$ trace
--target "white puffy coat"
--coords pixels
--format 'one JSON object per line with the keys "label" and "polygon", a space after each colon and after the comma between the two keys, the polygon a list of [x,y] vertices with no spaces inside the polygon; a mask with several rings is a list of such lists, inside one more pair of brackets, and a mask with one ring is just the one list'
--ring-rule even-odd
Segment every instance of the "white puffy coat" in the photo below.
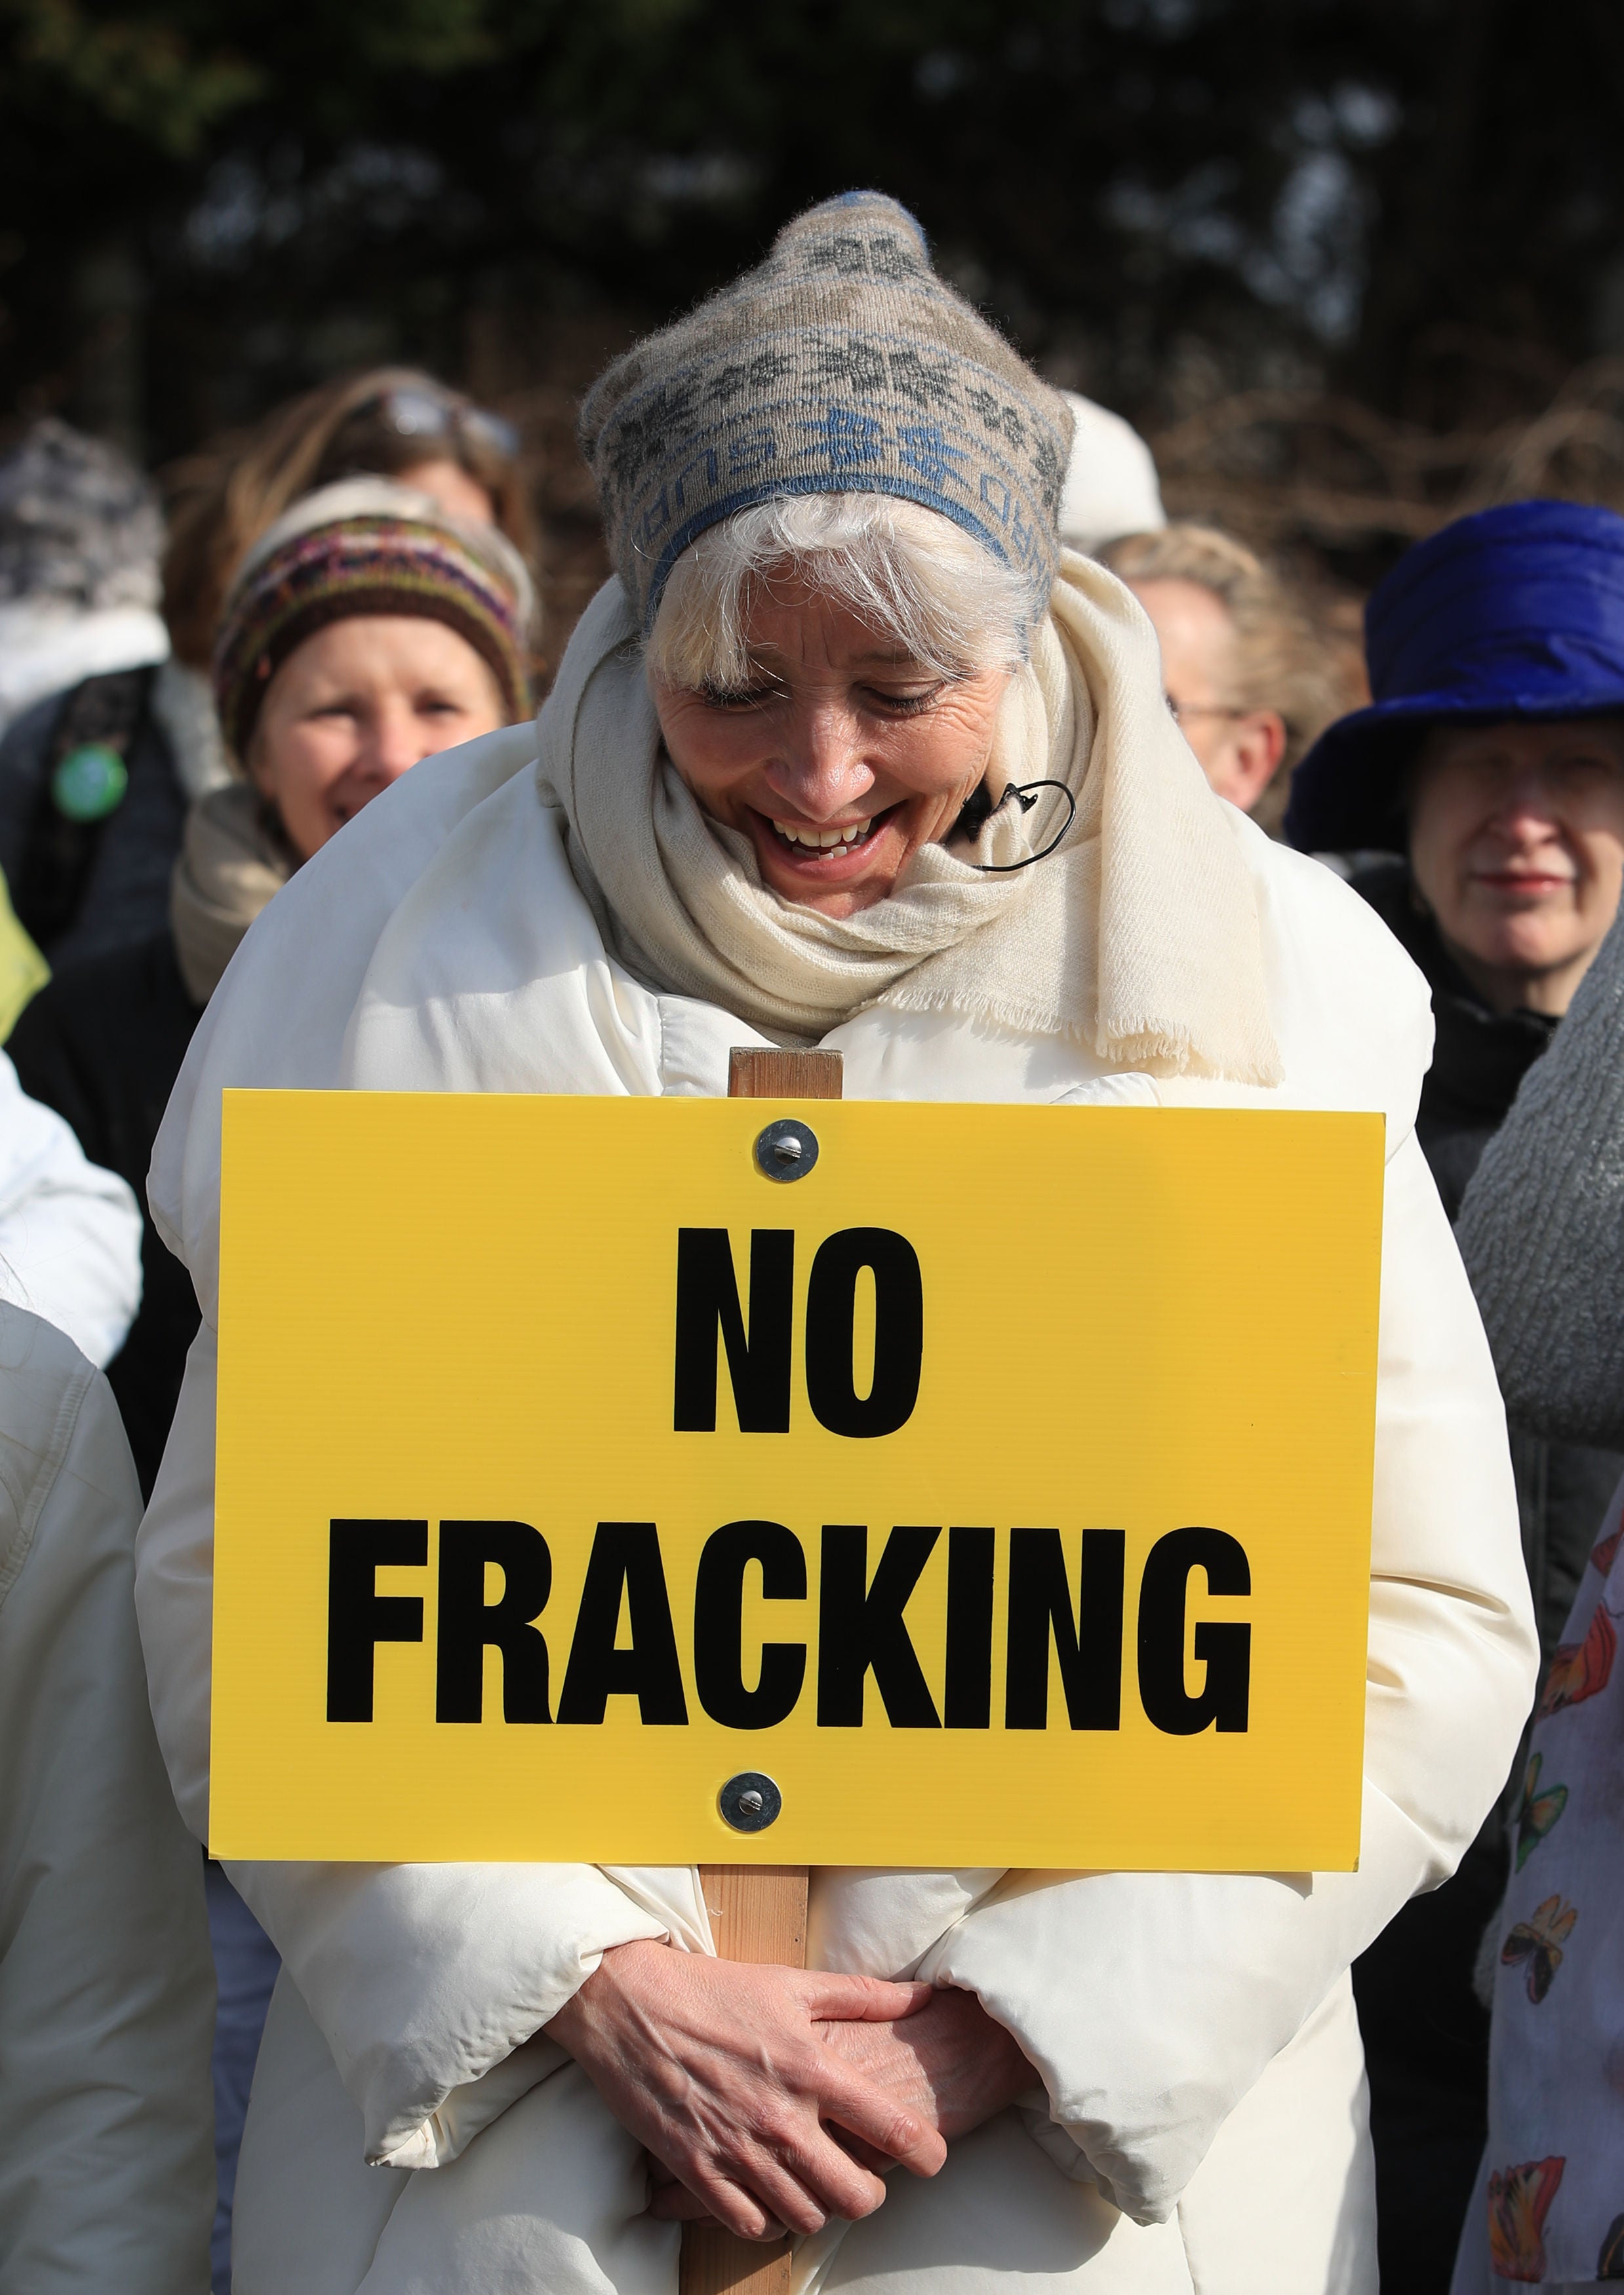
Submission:
{"label": "white puffy coat", "polygon": [[177,1815],[153,1732],[132,1598],[140,1493],[118,1412],[105,1383],[65,1337],[36,1316],[0,1301],[0,2289],[31,2295],[205,2295],[215,2191],[209,2055],[214,2009],[200,1854]]}
{"label": "white puffy coat", "polygon": [[[1363,2077],[1347,1968],[1408,1896],[1446,1878],[1503,1781],[1531,1694],[1535,1649],[1500,1409],[1481,1330],[1412,1124],[1432,1036],[1426,986],[1359,898],[1320,867],[1272,845],[1229,815],[1255,885],[1284,1086],[1273,1091],[1111,1074],[1076,1047],[955,1019],[870,1010],[833,1032],[850,1098],[1300,1106],[1383,1110],[1388,1129],[1363,1854],[1357,1874],[813,1874],[810,1949],[817,1964],[966,1985],[1020,2038],[1047,2094],[958,2144],[934,2182],[898,2178],[876,2217],[808,2242],[796,2263],[799,2290],[1075,2289],[1082,2295],[1293,2295],[1375,2289],[1374,2211]],[[614,1944],[648,1935],[711,1948],[692,1873],[550,1866],[377,1867],[242,1864],[232,1874],[284,1956],[245,2140],[236,2218],[238,2295],[398,2295],[500,2288],[560,2295],[673,2295],[677,2234],[647,2220],[641,2157],[542,2027]],[[228,1085],[722,1094],[730,1045],[761,1040],[722,1010],[642,989],[607,956],[535,785],[534,731],[519,727],[420,765],[318,854],[254,926],[196,1036],[154,1158],[153,1213],[192,1270],[205,1317],[142,1543],[139,1601],[159,1728],[181,1805],[200,1834],[206,1822],[220,1090]]]}
{"label": "white puffy coat", "polygon": [[142,1221],[135,1198],[123,1179],[87,1161],[70,1127],[57,1113],[25,1095],[11,1060],[0,1052],[0,1295],[35,1311],[62,1331],[99,1367],[106,1366],[121,1346],[140,1305]]}

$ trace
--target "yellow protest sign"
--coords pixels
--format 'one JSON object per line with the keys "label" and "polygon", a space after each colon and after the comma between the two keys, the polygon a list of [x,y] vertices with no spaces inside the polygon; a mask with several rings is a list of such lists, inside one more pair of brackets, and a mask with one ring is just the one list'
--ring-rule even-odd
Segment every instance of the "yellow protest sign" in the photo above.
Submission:
{"label": "yellow protest sign", "polygon": [[1359,1854],[1383,1150],[1380,1116],[1306,1112],[234,1091],[225,1095],[210,1845],[233,1858],[1346,1869]]}

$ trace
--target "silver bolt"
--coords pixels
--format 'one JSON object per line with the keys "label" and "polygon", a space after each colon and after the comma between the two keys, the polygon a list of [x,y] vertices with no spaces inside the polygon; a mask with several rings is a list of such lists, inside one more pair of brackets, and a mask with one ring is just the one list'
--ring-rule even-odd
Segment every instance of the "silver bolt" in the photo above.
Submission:
{"label": "silver bolt", "polygon": [[762,1832],[776,1821],[782,1809],[781,1795],[774,1781],[761,1773],[746,1771],[728,1780],[720,1790],[717,1806],[725,1823],[737,1832],[754,1834]]}
{"label": "silver bolt", "polygon": [[778,1183],[797,1182],[813,1170],[819,1160],[820,1147],[816,1132],[801,1118],[779,1118],[767,1124],[755,1139],[753,1153],[757,1170],[770,1180]]}

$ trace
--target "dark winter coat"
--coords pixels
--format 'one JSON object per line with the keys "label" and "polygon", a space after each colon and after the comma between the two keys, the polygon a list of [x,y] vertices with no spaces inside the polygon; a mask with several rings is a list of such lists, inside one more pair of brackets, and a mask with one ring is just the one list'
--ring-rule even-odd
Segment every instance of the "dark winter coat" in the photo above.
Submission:
{"label": "dark winter coat", "polygon": [[[19,918],[55,970],[114,949],[133,947],[167,930],[170,880],[189,806],[172,741],[151,704],[157,671],[144,668],[94,677],[68,692],[50,696],[20,716],[0,739],[0,865]],[[53,769],[73,747],[88,742],[109,745],[122,756],[129,780],[122,800],[103,821],[84,823],[66,820],[52,800]]]}
{"label": "dark winter coat", "polygon": [[159,1126],[200,1014],[183,984],[167,928],[140,943],[63,968],[25,1010],[6,1045],[26,1090],[67,1119],[89,1158],[125,1178],[143,1206],[143,1294],[140,1313],[107,1374],[119,1405],[145,1496],[150,1496],[176,1402],[187,1352],[200,1319],[189,1276],[160,1241],[145,1210],[147,1173]]}

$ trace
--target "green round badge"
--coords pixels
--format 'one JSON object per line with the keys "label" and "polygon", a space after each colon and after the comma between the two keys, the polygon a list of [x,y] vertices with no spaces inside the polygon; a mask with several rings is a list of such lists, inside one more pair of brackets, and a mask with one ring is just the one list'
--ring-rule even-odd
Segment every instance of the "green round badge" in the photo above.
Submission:
{"label": "green round badge", "polygon": [[106,744],[86,743],[71,749],[56,765],[50,782],[53,800],[60,813],[75,823],[90,824],[104,819],[117,808],[126,792],[128,775],[123,758]]}

